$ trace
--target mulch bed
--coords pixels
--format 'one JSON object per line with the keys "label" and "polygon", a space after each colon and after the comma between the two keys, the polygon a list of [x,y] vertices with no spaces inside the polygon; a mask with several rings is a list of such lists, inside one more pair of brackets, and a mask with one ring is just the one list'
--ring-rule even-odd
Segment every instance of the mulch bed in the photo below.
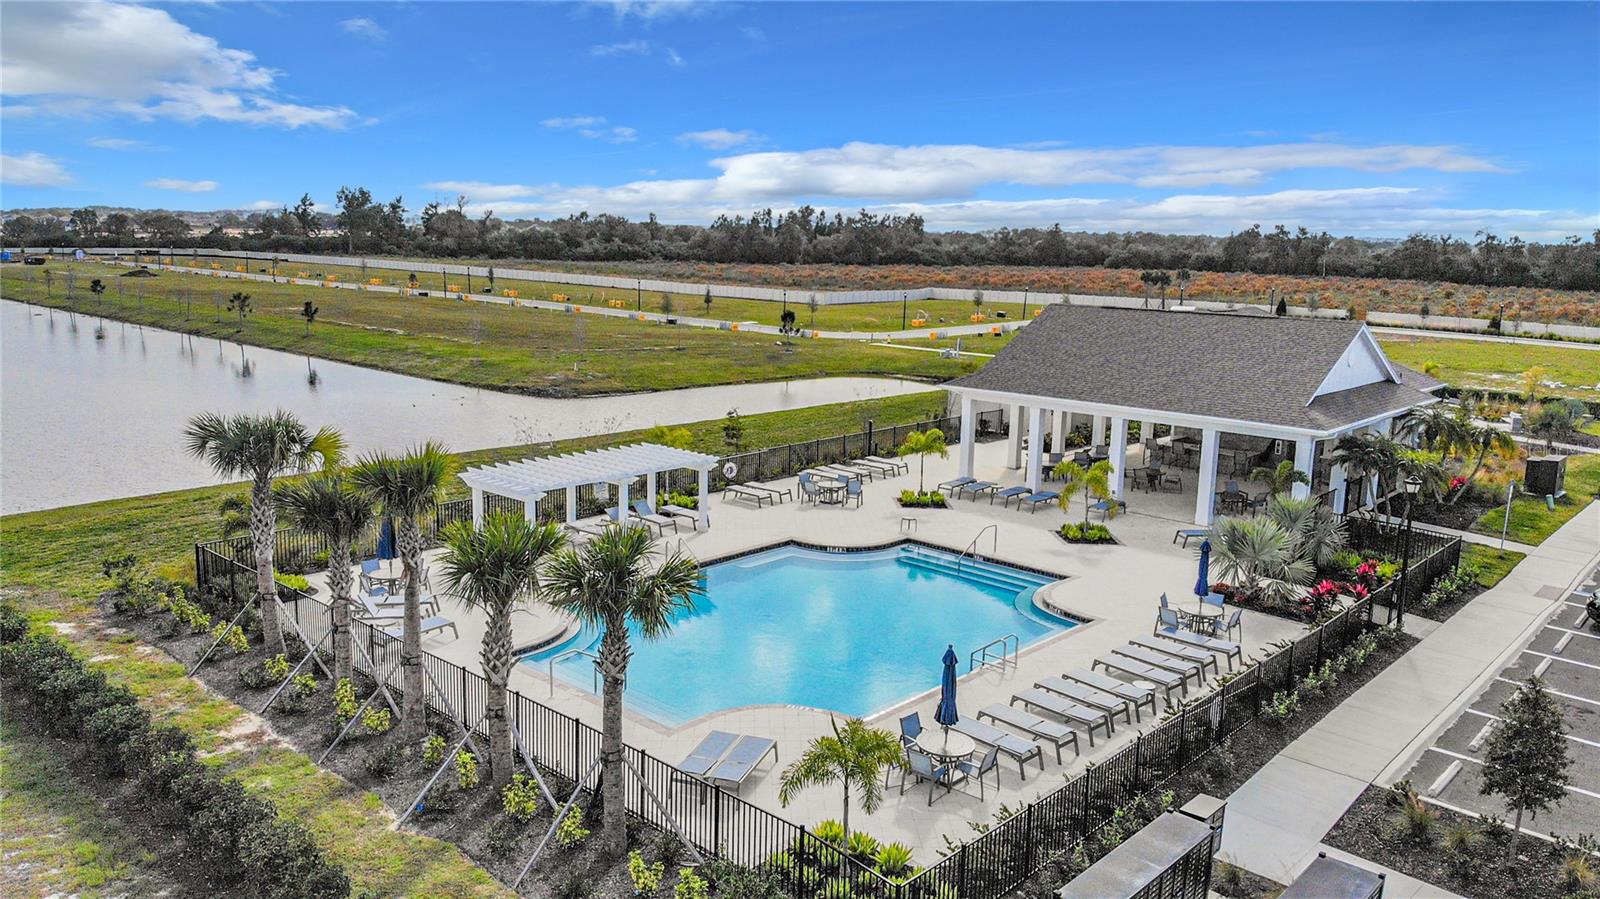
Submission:
{"label": "mulch bed", "polygon": [[1490,835],[1477,854],[1481,864],[1470,874],[1453,870],[1439,844],[1443,834],[1458,825],[1476,820],[1446,809],[1439,809],[1441,815],[1428,846],[1401,842],[1390,835],[1395,808],[1388,802],[1389,790],[1370,785],[1324,838],[1325,843],[1462,895],[1477,897],[1510,897],[1514,899],[1563,896],[1564,892],[1559,873],[1564,858],[1557,846],[1527,835],[1516,841],[1517,857],[1508,857],[1504,835]]}
{"label": "mulch bed", "polygon": [[[490,782],[488,758],[478,759],[482,782],[472,789],[447,791],[453,808],[426,808],[406,819],[406,829],[457,844],[477,863],[509,888],[551,825],[556,811],[541,797],[536,815],[522,827],[515,839],[498,854],[487,845],[491,825],[502,816],[500,799]],[[420,747],[403,747],[394,730],[375,736],[355,736],[363,730],[357,725],[321,767],[358,787],[375,793],[398,817],[421,792],[437,766],[422,763]],[[585,896],[615,899],[634,895],[625,862],[607,863],[597,857],[600,808],[581,797],[577,806],[584,808],[584,825],[595,833],[572,849],[561,849],[553,839],[518,893],[538,897],[560,895],[566,880],[581,880]],[[277,700],[264,716],[274,733],[313,760],[321,756],[340,730],[333,712],[333,686],[310,662],[302,672],[312,671],[320,683],[302,712],[285,711]],[[258,644],[242,655],[220,646],[196,675],[208,686],[253,713],[259,711],[277,685],[255,690],[241,682],[240,672],[261,665],[268,655]],[[112,613],[104,602],[100,612],[107,623],[131,631],[186,665],[192,665],[212,642],[209,634],[166,636],[164,623],[171,617],[160,613],[140,618]],[[666,840],[636,822],[630,822],[629,845],[640,850],[648,862],[664,859],[667,870],[662,889],[670,894],[680,859],[676,840]],[[368,762],[385,752],[406,752],[389,776],[377,776],[368,771]],[[549,770],[541,769],[559,801],[565,803],[573,783]],[[452,749],[460,734],[450,722],[430,716],[429,729],[444,736]],[[359,676],[356,681],[358,702],[370,692],[371,681]],[[453,764],[440,778],[441,783],[456,783]],[[286,634],[291,646],[299,645],[291,630]],[[380,698],[373,707],[385,708]]]}
{"label": "mulch bed", "polygon": [[1489,589],[1474,583],[1455,597],[1428,608],[1415,605],[1408,606],[1405,612],[1409,615],[1415,615],[1439,622],[1444,622],[1465,607],[1469,602]]}
{"label": "mulch bed", "polygon": [[1466,496],[1453,505],[1446,501],[1441,502],[1415,503],[1412,510],[1412,518],[1416,524],[1434,525],[1459,530],[1466,530],[1489,509],[1498,506],[1495,502],[1483,500],[1474,496]]}

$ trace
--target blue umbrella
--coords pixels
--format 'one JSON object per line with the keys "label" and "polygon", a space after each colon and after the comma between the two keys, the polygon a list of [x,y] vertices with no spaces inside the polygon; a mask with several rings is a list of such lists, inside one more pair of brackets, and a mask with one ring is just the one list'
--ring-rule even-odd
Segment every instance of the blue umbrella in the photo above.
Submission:
{"label": "blue umbrella", "polygon": [[958,658],[953,649],[953,645],[949,645],[942,659],[943,665],[941,684],[941,699],[934,715],[936,722],[946,727],[956,724],[959,719],[956,701],[956,669]]}
{"label": "blue umbrella", "polygon": [[1196,596],[1203,598],[1210,594],[1209,579],[1209,565],[1212,546],[1208,539],[1203,541],[1200,548],[1198,577],[1195,587]]}
{"label": "blue umbrella", "polygon": [[394,521],[391,517],[385,517],[382,523],[377,548],[377,558],[386,560],[396,558]]}

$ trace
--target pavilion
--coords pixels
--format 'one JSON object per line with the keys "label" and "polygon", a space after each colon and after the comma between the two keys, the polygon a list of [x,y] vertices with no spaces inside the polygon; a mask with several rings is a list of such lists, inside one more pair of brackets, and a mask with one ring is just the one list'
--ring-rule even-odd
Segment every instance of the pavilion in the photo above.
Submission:
{"label": "pavilion", "polygon": [[643,477],[646,481],[645,498],[653,505],[658,492],[658,475],[678,470],[696,470],[698,477],[698,513],[701,525],[710,524],[707,513],[709,472],[720,460],[715,456],[652,443],[641,443],[469,468],[459,476],[471,489],[473,526],[482,525],[487,493],[522,501],[527,520],[538,520],[537,503],[558,491],[565,494],[565,520],[570,524],[577,521],[578,489],[589,485],[605,485],[616,490],[616,506],[625,520],[630,504],[630,488]]}
{"label": "pavilion", "polygon": [[1226,463],[1223,478],[1249,475],[1250,466],[1292,458],[1295,468],[1312,476],[1313,485],[1295,485],[1294,495],[1323,494],[1338,511],[1347,511],[1346,474],[1328,461],[1333,442],[1343,435],[1365,432],[1392,434],[1394,421],[1419,407],[1436,401],[1441,382],[1392,362],[1362,321],[1059,305],[1050,306],[979,371],[946,384],[961,406],[960,475],[972,476],[976,403],[1001,406],[1011,423],[1006,467],[1025,470],[1025,484],[1041,490],[1046,442],[1061,448],[1070,429],[1088,424],[1093,447],[1103,447],[1114,469],[1113,491],[1122,498],[1130,422],[1138,422],[1142,447],[1148,459],[1157,423],[1171,428],[1168,438],[1193,446],[1198,456],[1194,522],[1206,526],[1213,521],[1220,458]]}

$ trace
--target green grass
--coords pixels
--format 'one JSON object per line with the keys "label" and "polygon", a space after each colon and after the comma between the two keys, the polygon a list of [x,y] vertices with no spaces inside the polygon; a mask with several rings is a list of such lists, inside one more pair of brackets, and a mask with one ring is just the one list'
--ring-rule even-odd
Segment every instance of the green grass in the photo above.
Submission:
{"label": "green grass", "polygon": [[[0,269],[0,296],[116,319],[472,386],[551,396],[584,395],[838,375],[878,375],[943,380],[977,369],[976,361],[941,359],[937,354],[896,351],[852,341],[798,339],[781,341],[774,336],[669,326],[610,317],[528,309],[431,297],[411,297],[329,288],[218,280],[197,274],[168,272],[151,279],[121,279],[110,266],[88,262],[52,264],[52,288],[44,284],[42,273],[16,266]],[[243,323],[225,309],[226,299],[238,290],[251,295],[253,311]],[[321,310],[308,332],[300,311],[308,299]],[[95,277],[109,286],[98,300],[87,288]],[[70,272],[77,282],[71,298],[65,297],[65,275]]]}
{"label": "green grass", "polygon": [[1461,561],[1463,565],[1478,565],[1478,573],[1474,581],[1482,588],[1489,589],[1497,584],[1518,564],[1525,558],[1526,554],[1513,550],[1501,549],[1463,541]]}
{"label": "green grass", "polygon": [[1583,433],[1593,436],[1600,437],[1600,420],[1596,420],[1584,424],[1577,429]]}
{"label": "green grass", "polygon": [[[1544,380],[1559,382],[1567,386],[1551,391],[1559,395],[1594,400],[1600,398],[1600,351],[1552,343],[1516,343],[1501,341],[1414,338],[1385,335],[1381,342],[1387,354],[1396,362],[1420,370],[1426,362],[1439,364],[1438,377],[1455,387],[1520,392],[1522,373],[1534,365],[1545,369]],[[1540,388],[1541,396],[1552,389]]]}
{"label": "green grass", "polygon": [[[1556,502],[1552,510],[1542,498],[1520,496],[1513,499],[1507,539],[1536,546],[1585,508],[1600,491],[1600,453],[1569,456],[1565,484],[1567,495]],[[1474,532],[1498,537],[1505,522],[1504,506],[1500,505],[1486,511],[1469,529]]]}

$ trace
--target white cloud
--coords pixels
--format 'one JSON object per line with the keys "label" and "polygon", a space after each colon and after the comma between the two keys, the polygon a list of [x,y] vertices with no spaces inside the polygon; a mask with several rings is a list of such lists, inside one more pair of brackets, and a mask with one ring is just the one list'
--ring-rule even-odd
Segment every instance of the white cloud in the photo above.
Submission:
{"label": "white cloud", "polygon": [[637,129],[627,126],[610,125],[604,117],[598,116],[550,117],[539,122],[542,126],[555,130],[567,130],[574,131],[586,138],[606,141],[613,143],[627,143],[637,140]]}
{"label": "white cloud", "polygon": [[144,182],[144,186],[155,189],[197,193],[214,191],[219,185],[215,180],[191,180],[172,178],[156,178]]}
{"label": "white cloud", "polygon": [[5,28],[0,31],[0,90],[8,97],[29,97],[29,104],[12,108],[12,114],[75,116],[118,114],[145,120],[165,117],[182,121],[213,120],[254,125],[339,128],[351,123],[356,114],[345,106],[310,106],[277,99],[273,84],[279,72],[259,64],[250,52],[222,47],[214,38],[195,32],[162,9],[99,0],[83,2],[7,4]]}
{"label": "white cloud", "polygon": [[714,5],[710,0],[599,0],[600,5],[609,6],[618,21],[633,17],[647,22],[672,18],[691,18],[706,14],[711,11]]}
{"label": "white cloud", "polygon": [[674,48],[669,47],[665,49],[665,53],[668,63],[675,67],[683,67],[687,64],[683,58]]}
{"label": "white cloud", "polygon": [[492,202],[496,200],[530,196],[541,192],[548,188],[519,184],[496,184],[478,181],[462,181],[447,180],[424,183],[423,188],[428,190],[467,196],[471,202]]}
{"label": "white cloud", "polygon": [[374,41],[382,41],[388,39],[389,33],[386,29],[371,18],[359,17],[343,20],[339,23],[343,31],[354,36]]}
{"label": "white cloud", "polygon": [[701,131],[689,132],[678,135],[676,139],[679,143],[691,144],[714,150],[723,150],[758,142],[762,136],[751,130],[733,130],[720,128]]}
{"label": "white cloud", "polygon": [[19,155],[0,154],[0,183],[16,186],[41,187],[56,187],[71,184],[72,177],[59,162],[40,152],[30,152]]}
{"label": "white cloud", "polygon": [[593,56],[608,57],[628,55],[649,55],[652,51],[652,47],[649,41],[641,40],[631,40],[617,43],[590,46],[589,53]]}
{"label": "white cloud", "polygon": [[246,205],[245,209],[261,211],[276,211],[282,208],[284,204],[274,200],[257,200]]}
{"label": "white cloud", "polygon": [[753,42],[757,42],[765,40],[766,34],[761,28],[753,26],[744,26],[739,29],[739,33],[748,41]]}
{"label": "white cloud", "polygon": [[96,137],[88,139],[85,143],[89,146],[100,149],[113,150],[136,150],[149,148],[151,144],[142,140],[123,138]]}

